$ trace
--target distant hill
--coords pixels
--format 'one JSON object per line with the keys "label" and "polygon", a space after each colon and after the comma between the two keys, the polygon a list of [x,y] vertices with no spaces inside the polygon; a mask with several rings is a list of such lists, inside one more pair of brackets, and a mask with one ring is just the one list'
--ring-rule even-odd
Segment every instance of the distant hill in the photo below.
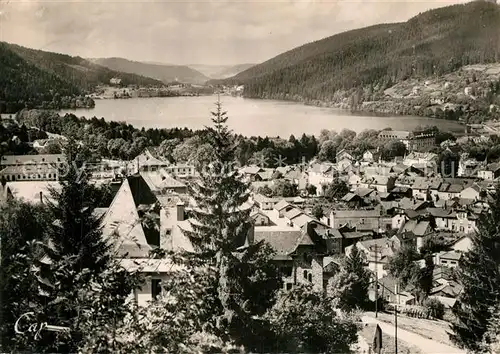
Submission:
{"label": "distant hill", "polygon": [[452,72],[465,65],[480,63],[500,62],[500,7],[492,3],[483,1],[445,7],[422,13],[404,23],[383,24],[342,33],[298,47],[248,69],[233,77],[225,80],[211,81],[210,83],[227,85],[244,84],[243,95],[247,97],[281,99],[308,102],[313,104],[342,102],[356,94],[358,99],[367,101],[384,99],[384,90],[403,80],[413,77],[437,76]]}
{"label": "distant hill", "polygon": [[209,78],[200,72],[187,66],[179,65],[172,65],[156,63],[137,62],[121,58],[100,58],[96,59],[89,59],[97,64],[107,67],[113,70],[141,75],[157,79],[166,84],[175,81],[191,84],[202,84],[209,80]]}
{"label": "distant hill", "polygon": [[249,64],[227,65],[209,65],[197,64],[193,64],[188,66],[201,72],[208,77],[212,79],[223,79],[231,77],[236,75],[243,71],[247,70],[251,67],[257,64]]}
{"label": "distant hill", "polygon": [[164,85],[160,81],[147,77],[113,70],[89,61],[80,57],[32,49],[12,44],[5,43],[7,49],[13,52],[27,62],[46,72],[51,73],[83,90],[92,90],[97,84],[109,84],[111,78],[121,78],[122,84],[126,85],[133,84],[145,86],[155,86]]}
{"label": "distant hill", "polygon": [[[8,43],[0,42],[0,111],[12,112],[24,107],[25,105],[37,107],[48,102],[53,102],[50,107],[72,106],[71,98],[92,91],[97,85],[109,83],[110,79],[116,77],[122,79],[123,84],[134,84],[146,86],[154,86],[163,85],[160,81],[137,75],[117,72],[90,62],[84,59],[67,55],[31,49]],[[63,103],[57,101],[64,97]]]}

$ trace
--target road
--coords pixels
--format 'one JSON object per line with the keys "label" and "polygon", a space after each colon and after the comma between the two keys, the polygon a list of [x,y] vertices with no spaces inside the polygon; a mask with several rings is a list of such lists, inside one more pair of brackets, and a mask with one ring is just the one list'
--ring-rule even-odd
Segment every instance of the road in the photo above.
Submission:
{"label": "road", "polygon": [[[428,339],[420,335],[398,328],[398,339],[419,348],[423,353],[428,354],[466,354],[466,352],[457,348],[452,347],[438,342],[433,340]],[[394,336],[395,330],[394,325],[379,321],[372,317],[366,316],[362,316],[362,323],[377,324],[380,326],[381,330],[389,335]]]}

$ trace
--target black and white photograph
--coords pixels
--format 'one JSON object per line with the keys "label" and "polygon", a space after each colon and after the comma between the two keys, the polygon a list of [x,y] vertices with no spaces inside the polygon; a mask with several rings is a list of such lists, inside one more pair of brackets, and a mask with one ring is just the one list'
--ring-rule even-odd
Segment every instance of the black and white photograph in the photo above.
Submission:
{"label": "black and white photograph", "polygon": [[500,354],[500,3],[495,0],[0,0],[0,353],[237,354]]}

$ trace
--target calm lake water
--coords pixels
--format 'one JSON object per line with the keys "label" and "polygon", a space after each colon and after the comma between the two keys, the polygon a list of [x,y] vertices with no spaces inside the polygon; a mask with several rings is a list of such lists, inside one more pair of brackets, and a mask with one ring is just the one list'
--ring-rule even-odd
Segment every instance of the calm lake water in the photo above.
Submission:
{"label": "calm lake water", "polygon": [[[329,108],[323,108],[288,102],[265,100],[246,99],[239,97],[221,96],[221,100],[224,110],[228,112],[229,119],[227,124],[237,133],[247,136],[278,136],[287,138],[292,134],[299,136],[303,133],[318,135],[322,129],[335,130],[339,132],[343,129],[349,129],[359,132],[366,129],[374,129],[379,130],[390,127],[394,130],[411,130],[420,125],[435,125],[444,131],[463,131],[463,127],[456,122],[419,117],[399,116],[383,116],[352,114],[347,111]],[[193,97],[145,98],[96,100],[96,106],[92,109],[65,110],[61,113],[70,112],[79,116],[103,118],[108,121],[124,121],[137,127],[154,128],[162,128],[185,127],[192,129],[199,129],[210,124],[210,111],[214,109],[216,96]]]}

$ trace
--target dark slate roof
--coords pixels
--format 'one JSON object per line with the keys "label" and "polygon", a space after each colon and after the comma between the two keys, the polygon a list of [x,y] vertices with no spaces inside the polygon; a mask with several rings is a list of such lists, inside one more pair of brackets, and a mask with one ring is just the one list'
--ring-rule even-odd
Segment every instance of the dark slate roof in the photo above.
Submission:
{"label": "dark slate roof", "polygon": [[149,186],[143,178],[143,177],[137,174],[127,178],[131,191],[134,201],[136,207],[142,204],[150,205],[156,203],[157,199],[151,190]]}

